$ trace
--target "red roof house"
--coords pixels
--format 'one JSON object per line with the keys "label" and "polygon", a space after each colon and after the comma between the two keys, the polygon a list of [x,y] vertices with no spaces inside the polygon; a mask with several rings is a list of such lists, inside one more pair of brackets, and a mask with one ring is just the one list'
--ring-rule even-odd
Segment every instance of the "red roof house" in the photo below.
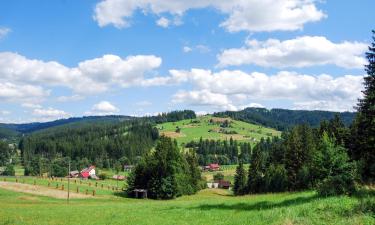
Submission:
{"label": "red roof house", "polygon": [[83,169],[80,173],[80,177],[85,178],[96,177],[95,172],[95,166],[90,166],[90,167]]}
{"label": "red roof house", "polygon": [[209,169],[209,170],[214,171],[220,170],[220,168],[219,164],[210,164],[208,165]]}

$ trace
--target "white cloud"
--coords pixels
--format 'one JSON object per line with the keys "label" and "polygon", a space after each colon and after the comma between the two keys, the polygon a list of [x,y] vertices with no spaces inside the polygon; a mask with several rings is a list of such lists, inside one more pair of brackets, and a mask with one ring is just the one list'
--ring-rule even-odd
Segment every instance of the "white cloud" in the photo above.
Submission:
{"label": "white cloud", "polygon": [[32,114],[38,118],[35,118],[39,121],[43,121],[43,122],[47,121],[51,121],[59,119],[67,118],[71,116],[70,114],[62,110],[60,110],[49,107],[49,108],[42,109],[44,108],[37,108],[32,111]]}
{"label": "white cloud", "polygon": [[363,76],[359,76],[347,75],[335,78],[329,75],[324,74],[317,76],[305,75],[292,72],[283,71],[271,76],[261,73],[254,72],[249,74],[238,70],[231,71],[225,70],[215,73],[208,70],[196,69],[189,71],[171,71],[175,74],[179,74],[180,77],[185,77],[193,84],[193,89],[189,91],[182,90],[175,94],[172,99],[172,103],[180,103],[184,102],[190,105],[195,105],[199,106],[204,105],[209,106],[213,106],[220,109],[239,109],[245,106],[243,102],[254,100],[288,100],[295,104],[296,107],[302,107],[301,102],[327,102],[327,104],[315,104],[316,109],[331,110],[336,110],[340,108],[335,105],[330,103],[340,104],[343,108],[339,111],[346,110],[353,111],[353,107],[361,96]]}
{"label": "white cloud", "polygon": [[1,39],[8,35],[11,31],[11,29],[7,28],[3,28],[5,27],[1,28],[0,26],[0,39]]}
{"label": "white cloud", "polygon": [[0,115],[9,115],[12,113],[10,111],[6,110],[0,110]]}
{"label": "white cloud", "polygon": [[190,46],[184,46],[182,50],[183,50],[184,53],[188,53],[194,51],[196,51],[202,54],[209,53],[211,50],[208,46],[201,44],[198,45],[189,47]]}
{"label": "white cloud", "polygon": [[58,102],[66,102],[79,101],[84,99],[84,96],[78,95],[72,95],[70,96],[59,96],[57,99]]}
{"label": "white cloud", "polygon": [[334,43],[322,36],[304,36],[288,40],[282,41],[275,39],[269,39],[265,41],[250,40],[246,42],[246,46],[241,48],[236,48],[224,50],[218,57],[219,62],[219,66],[235,66],[247,64],[252,64],[265,67],[275,67],[279,68],[292,67],[304,67],[318,65],[325,65],[330,64],[346,68],[362,68],[367,63],[363,56],[367,48],[367,43],[351,42],[346,41],[339,43]]}
{"label": "white cloud", "polygon": [[77,67],[67,67],[57,62],[53,61],[43,62],[45,61],[29,59],[16,53],[8,52],[0,52],[0,81],[4,83],[8,82],[20,84],[52,86],[60,86],[70,88],[78,95],[83,96],[106,91],[111,87],[119,87],[142,86],[145,81],[145,76],[152,72],[161,65],[161,58],[151,55],[145,55],[129,56],[124,58],[114,55],[105,55],[102,57],[84,61],[79,63]]}
{"label": "white cloud", "polygon": [[156,21],[156,24],[161,27],[166,28],[170,25],[170,21],[166,18],[165,17],[161,17],[160,19]]}
{"label": "white cloud", "polygon": [[230,1],[224,0],[191,0],[193,1],[179,0],[168,1],[162,0],[103,0],[96,5],[95,9],[94,18],[100,27],[109,25],[113,25],[118,28],[126,27],[131,25],[131,19],[135,11],[140,10],[145,14],[150,13],[158,15],[166,13],[176,17],[181,17],[186,11],[194,9],[213,8],[217,10],[228,17],[219,25],[231,32],[244,31],[252,31],[256,32],[263,31],[286,30],[293,30],[302,29],[305,23],[318,21],[326,16],[321,10],[317,9],[314,0],[265,0],[261,1],[255,0],[234,0]]}
{"label": "white cloud", "polygon": [[87,115],[113,115],[119,112],[120,110],[115,106],[109,102],[107,101],[102,101],[98,103],[93,105],[94,106],[90,109],[92,110],[85,113]]}
{"label": "white cloud", "polygon": [[325,101],[327,100],[319,100],[317,101],[295,102],[293,108],[293,109],[306,110],[322,110],[329,109],[332,111],[342,112],[347,111],[354,111],[354,105],[352,101],[342,101],[338,100],[338,101],[331,100]]}
{"label": "white cloud", "polygon": [[48,90],[44,90],[42,87],[38,86],[19,84],[8,82],[0,82],[0,101],[19,102],[24,103],[22,102],[34,103],[43,101],[48,95],[49,97],[50,91]]}
{"label": "white cloud", "polygon": [[25,108],[30,108],[34,109],[38,108],[42,108],[43,107],[39,104],[29,103],[22,103],[21,106]]}
{"label": "white cloud", "polygon": [[234,110],[238,109],[232,104],[232,102],[227,95],[218,93],[213,93],[208,90],[194,90],[192,91],[180,91],[176,93],[173,97],[172,103],[176,104],[177,103],[184,103],[189,105],[200,106],[207,106],[215,108],[222,110]]}
{"label": "white cloud", "polygon": [[192,48],[188,46],[184,46],[182,50],[183,50],[184,53],[188,53],[192,51]]}

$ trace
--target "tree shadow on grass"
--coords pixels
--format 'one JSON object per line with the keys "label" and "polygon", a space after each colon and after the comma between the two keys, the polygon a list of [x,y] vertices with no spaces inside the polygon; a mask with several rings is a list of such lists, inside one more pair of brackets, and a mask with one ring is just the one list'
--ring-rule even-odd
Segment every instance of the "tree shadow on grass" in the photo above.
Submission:
{"label": "tree shadow on grass", "polygon": [[319,198],[318,194],[308,197],[299,197],[282,201],[283,202],[278,202],[262,201],[254,203],[249,203],[227,204],[224,203],[220,204],[203,204],[196,207],[191,208],[193,209],[206,210],[230,210],[247,211],[251,211],[264,210],[278,208],[293,206],[305,204],[313,201]]}

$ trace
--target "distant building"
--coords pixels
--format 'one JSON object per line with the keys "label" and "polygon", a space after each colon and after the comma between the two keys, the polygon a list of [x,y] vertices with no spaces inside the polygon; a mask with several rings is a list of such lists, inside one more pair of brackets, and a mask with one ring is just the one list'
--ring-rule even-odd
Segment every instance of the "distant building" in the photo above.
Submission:
{"label": "distant building", "polygon": [[125,180],[125,176],[121,175],[113,175],[112,179],[117,180]]}
{"label": "distant building", "polygon": [[88,179],[88,178],[97,179],[96,173],[95,170],[95,166],[90,166],[90,167],[83,169],[80,173],[80,177]]}
{"label": "distant building", "polygon": [[130,172],[134,167],[133,165],[124,165],[124,171]]}
{"label": "distant building", "polygon": [[229,189],[231,185],[231,182],[229,181],[223,180],[219,180],[218,183],[218,187],[221,188],[225,189]]}
{"label": "distant building", "polygon": [[205,165],[203,169],[206,171],[216,171],[220,170],[220,165],[218,164],[210,164],[206,166]]}
{"label": "distant building", "polygon": [[215,182],[208,182],[207,184],[207,188],[211,189],[212,188],[218,188],[219,187],[219,183]]}
{"label": "distant building", "polygon": [[71,178],[77,178],[80,174],[80,172],[76,170],[75,171],[71,171],[69,175]]}

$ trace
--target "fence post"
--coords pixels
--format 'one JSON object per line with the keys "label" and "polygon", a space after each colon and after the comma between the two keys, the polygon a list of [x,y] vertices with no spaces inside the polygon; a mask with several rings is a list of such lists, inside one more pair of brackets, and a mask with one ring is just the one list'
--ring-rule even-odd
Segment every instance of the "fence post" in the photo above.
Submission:
{"label": "fence post", "polygon": [[79,187],[77,185],[76,190],[76,192],[79,193]]}
{"label": "fence post", "polygon": [[59,188],[59,184],[57,182],[56,187],[57,190]]}
{"label": "fence post", "polygon": [[62,190],[64,190],[64,184],[62,184],[61,189]]}
{"label": "fence post", "polygon": [[88,195],[88,189],[86,189],[85,194]]}
{"label": "fence post", "polygon": [[95,196],[95,190],[92,191],[92,196]]}

